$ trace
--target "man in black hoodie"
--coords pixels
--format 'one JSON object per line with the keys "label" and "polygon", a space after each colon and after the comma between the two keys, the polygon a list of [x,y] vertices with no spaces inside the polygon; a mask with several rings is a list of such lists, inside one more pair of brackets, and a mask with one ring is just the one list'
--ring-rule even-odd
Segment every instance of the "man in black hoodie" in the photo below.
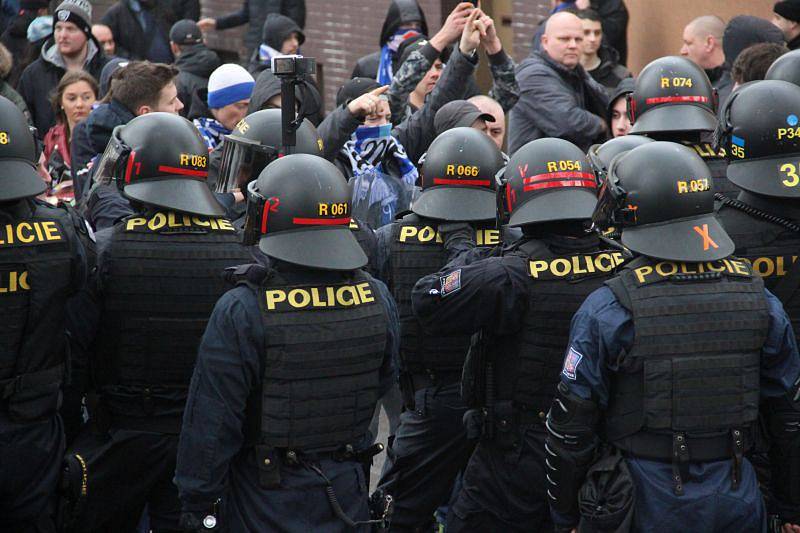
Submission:
{"label": "man in black hoodie", "polygon": [[262,43],[252,52],[248,70],[256,77],[261,71],[271,68],[271,58],[278,55],[290,55],[297,54],[300,46],[305,42],[305,35],[295,21],[286,16],[278,14],[271,14],[266,17],[262,31]]}
{"label": "man in black hoodie", "polygon": [[180,114],[187,117],[191,115],[191,107],[192,95],[199,90],[207,88],[209,75],[222,63],[216,53],[206,47],[200,30],[196,22],[185,18],[175,23],[170,30],[170,48],[176,59],[174,65],[180,71],[176,80],[178,92],[178,97],[185,106]]}
{"label": "man in black hoodie", "polygon": [[418,34],[428,35],[428,28],[424,13],[417,0],[392,0],[381,30],[379,44],[381,50],[361,57],[357,62],[351,76],[352,78],[365,77],[378,80],[381,84],[387,84],[391,82],[393,69],[398,58],[397,49],[404,39]]}
{"label": "man in black hoodie", "polygon": [[593,79],[605,87],[610,92],[616,88],[622,79],[630,77],[631,74],[626,67],[619,62],[619,56],[616,50],[604,44],[604,38],[600,16],[592,9],[578,11],[577,15],[582,21],[584,37],[582,55],[580,61],[582,66]]}
{"label": "man in black hoodie", "polygon": [[107,60],[91,33],[92,6],[88,0],[65,0],[55,10],[53,37],[42,46],[41,56],[23,71],[18,87],[18,91],[25,101],[31,114],[35,126],[42,135],[55,123],[55,118],[50,100],[50,94],[67,70],[85,70],[98,79]]}
{"label": "man in black hoodie", "polygon": [[291,18],[301,28],[305,27],[306,9],[304,0],[245,0],[240,10],[217,19],[211,18],[202,18],[198,23],[202,31],[223,30],[249,23],[248,29],[244,37],[244,44],[250,56],[258,48],[260,43],[259,39],[267,16],[273,13],[280,14]]}

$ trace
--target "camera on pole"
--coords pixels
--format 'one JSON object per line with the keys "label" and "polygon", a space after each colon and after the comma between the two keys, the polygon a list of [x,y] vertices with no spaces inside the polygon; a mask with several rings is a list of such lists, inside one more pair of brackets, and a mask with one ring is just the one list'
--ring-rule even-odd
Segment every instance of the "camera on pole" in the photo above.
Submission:
{"label": "camera on pole", "polygon": [[316,71],[316,62],[314,58],[297,55],[274,56],[271,61],[272,73],[281,80],[281,93],[282,135],[283,153],[287,155],[293,153],[296,142],[296,132],[306,115],[302,109],[297,113],[295,88],[299,86],[303,90],[307,82]]}

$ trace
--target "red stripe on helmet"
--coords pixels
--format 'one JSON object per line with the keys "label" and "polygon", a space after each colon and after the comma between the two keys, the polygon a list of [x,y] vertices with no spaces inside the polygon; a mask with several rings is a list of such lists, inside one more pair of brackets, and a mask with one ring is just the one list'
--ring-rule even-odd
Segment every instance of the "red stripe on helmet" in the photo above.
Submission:
{"label": "red stripe on helmet", "polygon": [[130,183],[130,180],[133,167],[136,154],[136,151],[131,151],[128,157],[124,179],[125,183]]}
{"label": "red stripe on helmet", "polygon": [[293,224],[298,225],[349,225],[351,219],[350,217],[338,218],[334,219],[318,218],[302,218],[295,217],[293,220]]}
{"label": "red stripe on helmet", "polygon": [[204,177],[204,178],[208,176],[208,171],[200,170],[188,169],[163,165],[159,165],[158,171],[163,172],[167,172],[173,174],[190,176],[197,177]]}
{"label": "red stripe on helmet", "polygon": [[268,216],[270,208],[270,201],[265,201],[262,207],[261,228],[261,234],[266,234],[267,230]]}
{"label": "red stripe on helmet", "polygon": [[492,181],[488,180],[463,180],[455,179],[437,178],[433,178],[433,185],[451,185],[474,186],[489,187]]}
{"label": "red stripe on helmet", "polygon": [[[595,178],[594,173],[577,171],[561,171],[557,172],[552,172],[540,174],[524,178],[522,183],[527,184],[550,180],[562,180],[567,179],[586,180],[595,183]],[[594,188],[597,186],[593,185],[591,186]]]}
{"label": "red stripe on helmet", "polygon": [[645,99],[645,105],[650,105],[666,103],[709,103],[709,98],[705,96],[665,96],[663,97],[655,97]]}
{"label": "red stripe on helmet", "polygon": [[595,189],[596,185],[594,180],[556,180],[552,181],[548,181],[539,183],[533,183],[524,185],[523,190],[525,192],[542,189],[555,188],[567,188],[578,187]]}

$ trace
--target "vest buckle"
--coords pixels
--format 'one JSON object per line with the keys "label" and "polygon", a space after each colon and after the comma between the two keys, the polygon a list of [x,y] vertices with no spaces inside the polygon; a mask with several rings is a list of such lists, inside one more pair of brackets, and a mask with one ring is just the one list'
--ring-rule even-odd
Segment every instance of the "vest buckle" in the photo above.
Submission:
{"label": "vest buckle", "polygon": [[689,452],[685,434],[681,432],[675,432],[673,435],[673,453],[672,462],[673,484],[673,491],[676,496],[681,496],[684,492],[683,486],[684,480],[688,478],[689,462]]}

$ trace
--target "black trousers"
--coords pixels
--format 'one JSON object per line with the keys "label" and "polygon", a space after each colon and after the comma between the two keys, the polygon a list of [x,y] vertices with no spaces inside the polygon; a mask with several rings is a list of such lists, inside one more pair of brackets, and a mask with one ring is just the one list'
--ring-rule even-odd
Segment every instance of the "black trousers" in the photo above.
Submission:
{"label": "black trousers", "polygon": [[134,533],[146,504],[151,528],[156,533],[179,531],[180,507],[176,487],[173,482],[177,452],[178,435],[116,429],[110,431],[108,438],[98,438],[88,429],[79,435],[69,453],[81,454],[87,464],[88,482],[87,499],[83,513],[76,521],[76,532]]}

